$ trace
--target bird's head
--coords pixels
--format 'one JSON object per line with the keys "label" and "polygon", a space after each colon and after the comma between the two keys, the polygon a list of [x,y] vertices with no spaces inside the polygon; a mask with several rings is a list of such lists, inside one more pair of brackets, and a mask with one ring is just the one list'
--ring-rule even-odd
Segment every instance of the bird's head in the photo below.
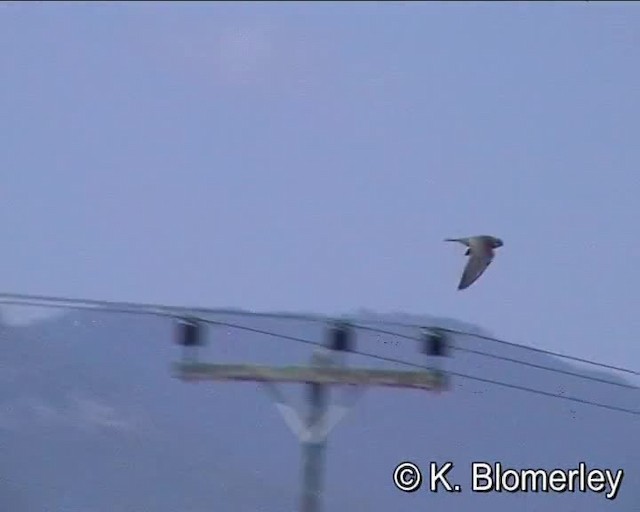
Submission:
{"label": "bird's head", "polygon": [[503,246],[503,241],[499,238],[495,238],[494,236],[493,242],[493,246],[494,248],[498,248]]}

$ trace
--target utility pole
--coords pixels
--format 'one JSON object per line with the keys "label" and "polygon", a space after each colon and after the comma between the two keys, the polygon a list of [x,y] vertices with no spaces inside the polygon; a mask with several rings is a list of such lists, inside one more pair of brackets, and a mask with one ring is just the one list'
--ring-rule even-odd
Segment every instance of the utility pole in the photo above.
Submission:
{"label": "utility pole", "polygon": [[[184,347],[185,352],[181,361],[173,365],[174,376],[186,381],[249,381],[262,383],[290,428],[299,439],[302,450],[302,486],[299,512],[321,512],[325,467],[325,451],[328,435],[352,406],[331,405],[329,399],[330,386],[350,386],[361,390],[375,386],[441,391],[449,388],[449,379],[436,363],[432,369],[416,371],[384,370],[347,367],[342,356],[352,350],[352,328],[346,323],[335,324],[330,330],[327,347],[314,351],[308,366],[268,366],[245,364],[216,364],[199,362],[193,353],[202,343],[200,337],[201,328],[194,319],[183,319],[178,343]],[[277,388],[277,383],[302,383],[306,386],[308,407],[307,414],[301,416],[284,398]],[[422,352],[437,359],[447,354],[445,332],[424,331]]]}
{"label": "utility pole", "polygon": [[[307,425],[307,430],[310,434],[307,439],[301,441],[303,453],[303,485],[300,512],[319,512],[321,507],[320,501],[322,493],[326,439],[323,429],[327,413],[327,407],[329,396],[329,388],[326,384],[308,383],[309,398],[309,409]],[[321,371],[324,367],[328,366],[329,359],[320,353],[316,353],[312,360],[312,364]]]}

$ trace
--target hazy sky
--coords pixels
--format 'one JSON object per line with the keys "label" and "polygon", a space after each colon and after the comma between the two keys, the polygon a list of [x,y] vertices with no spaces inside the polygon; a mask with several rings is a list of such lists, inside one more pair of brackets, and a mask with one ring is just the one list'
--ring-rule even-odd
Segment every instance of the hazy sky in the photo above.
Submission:
{"label": "hazy sky", "polygon": [[[361,308],[442,315],[475,323],[506,339],[636,368],[640,367],[638,195],[640,190],[640,5],[633,3],[237,3],[149,3],[0,3],[0,205],[3,254],[0,291],[174,304],[337,313]],[[462,293],[455,290],[465,261],[462,248],[442,242],[445,237],[490,233],[506,241],[492,266],[475,285]]]}

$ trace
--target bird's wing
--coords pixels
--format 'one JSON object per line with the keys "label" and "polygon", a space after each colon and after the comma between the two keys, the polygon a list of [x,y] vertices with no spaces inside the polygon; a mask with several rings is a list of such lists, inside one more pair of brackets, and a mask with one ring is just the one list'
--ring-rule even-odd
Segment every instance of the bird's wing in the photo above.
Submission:
{"label": "bird's wing", "polygon": [[461,290],[467,288],[479,278],[489,266],[493,259],[494,255],[492,250],[486,250],[484,251],[472,252],[466,265],[457,290]]}
{"label": "bird's wing", "polygon": [[468,237],[465,237],[461,238],[450,238],[444,239],[444,241],[449,242],[458,242],[468,246],[470,242],[470,238]]}

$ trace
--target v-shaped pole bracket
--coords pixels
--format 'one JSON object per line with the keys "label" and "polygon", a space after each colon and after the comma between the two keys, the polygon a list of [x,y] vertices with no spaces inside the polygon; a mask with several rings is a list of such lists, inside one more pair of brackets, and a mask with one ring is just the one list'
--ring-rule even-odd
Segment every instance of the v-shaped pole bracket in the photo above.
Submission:
{"label": "v-shaped pole bracket", "polygon": [[[347,385],[350,391],[347,403],[328,405],[312,425],[305,421],[304,417],[286,398],[280,390],[274,381],[265,381],[263,386],[274,402],[275,406],[281,414],[286,424],[301,442],[308,443],[323,443],[330,433],[355,405],[366,389],[365,385]],[[317,368],[338,367],[337,361],[329,351],[323,351],[314,353],[312,360],[312,366]]]}

